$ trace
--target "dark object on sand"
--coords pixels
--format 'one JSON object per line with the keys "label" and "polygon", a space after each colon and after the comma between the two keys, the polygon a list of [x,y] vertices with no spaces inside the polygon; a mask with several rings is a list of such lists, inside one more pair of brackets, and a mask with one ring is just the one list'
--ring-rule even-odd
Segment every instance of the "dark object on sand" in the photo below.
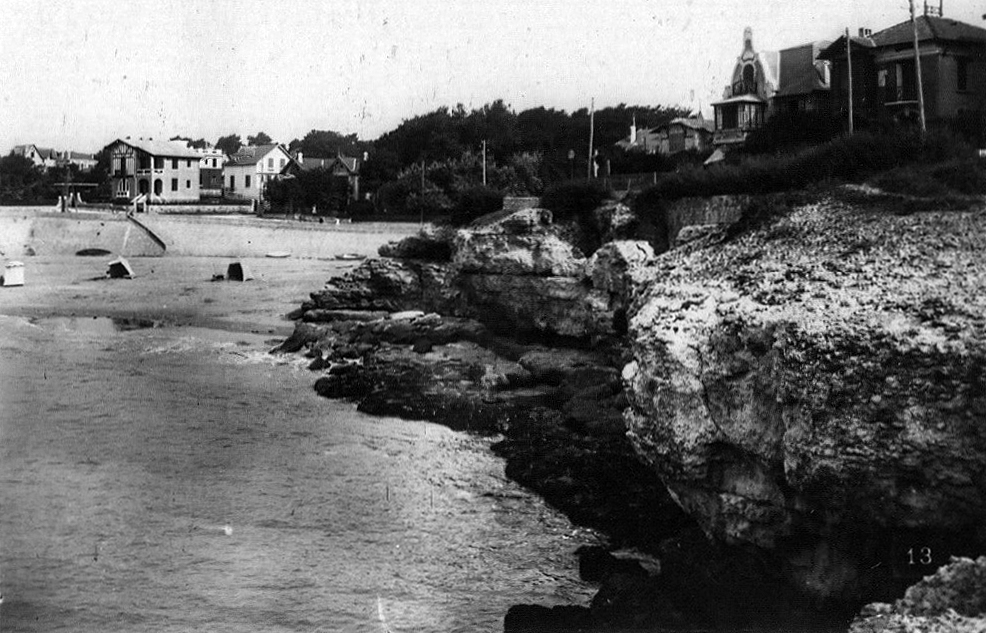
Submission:
{"label": "dark object on sand", "polygon": [[225,279],[225,275],[221,274],[214,274],[211,279],[211,281],[215,282],[216,281],[222,281]]}
{"label": "dark object on sand", "polygon": [[76,254],[78,256],[103,256],[110,255],[111,251],[105,249],[97,248],[88,248],[77,251]]}
{"label": "dark object on sand", "polygon": [[239,262],[234,262],[229,265],[227,271],[226,278],[231,281],[242,281],[251,280],[254,278],[245,265]]}
{"label": "dark object on sand", "polygon": [[122,278],[131,279],[135,277],[135,273],[129,263],[125,258],[121,257],[110,262],[106,277],[113,278]]}

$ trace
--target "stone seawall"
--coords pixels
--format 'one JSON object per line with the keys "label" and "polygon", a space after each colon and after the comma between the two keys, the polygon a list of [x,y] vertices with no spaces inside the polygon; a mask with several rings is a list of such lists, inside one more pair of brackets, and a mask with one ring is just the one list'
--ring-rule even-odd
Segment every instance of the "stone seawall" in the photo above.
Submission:
{"label": "stone seawall", "polygon": [[44,211],[5,211],[0,214],[0,255],[8,258],[23,257],[29,255],[55,255],[72,254],[83,249],[101,249],[126,256],[158,256],[163,254],[163,249],[140,227],[127,219],[123,213],[63,213]]}
{"label": "stone seawall", "polygon": [[[51,211],[48,207],[7,207],[0,209],[0,257],[19,258],[32,254],[43,255],[73,254],[85,248],[97,248],[128,256],[158,256],[166,253],[176,255],[234,257],[255,257],[278,251],[288,253],[293,257],[330,258],[345,254],[371,256],[386,242],[404,237],[415,229],[412,225],[401,223],[364,223],[335,225],[266,219],[249,216],[214,216],[137,214],[138,224],[130,221],[123,212],[106,212],[87,210],[63,213]],[[145,227],[164,243],[163,249],[140,225]]]}

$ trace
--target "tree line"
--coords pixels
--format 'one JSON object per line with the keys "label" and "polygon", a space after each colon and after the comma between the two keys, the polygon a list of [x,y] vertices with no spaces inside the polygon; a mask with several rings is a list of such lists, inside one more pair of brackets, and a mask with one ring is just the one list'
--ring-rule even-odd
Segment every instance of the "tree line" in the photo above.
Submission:
{"label": "tree line", "polygon": [[[360,140],[357,135],[316,129],[286,144],[289,151],[309,157],[331,158],[341,154],[361,159],[360,192],[383,195],[388,208],[408,212],[421,210],[407,207],[431,198],[430,207],[449,207],[462,190],[482,184],[484,143],[487,185],[503,192],[538,195],[546,184],[585,176],[589,167],[590,115],[593,119],[593,143],[601,170],[610,169],[614,174],[630,171],[661,171],[672,167],[664,157],[626,155],[613,145],[628,135],[631,121],[636,120],[638,129],[653,127],[690,113],[682,107],[625,105],[602,108],[592,113],[585,107],[571,112],[552,108],[536,107],[517,112],[500,99],[468,111],[462,104],[437,109],[402,121],[399,125],[374,140]],[[231,156],[245,145],[261,145],[275,142],[269,134],[261,131],[244,139],[236,132],[218,137],[212,146]],[[24,165],[17,167],[18,177],[3,176],[13,166],[0,163],[0,183],[44,178],[40,175],[28,176],[23,173]],[[176,135],[171,140],[185,141],[197,149],[211,146],[207,139]],[[104,155],[94,177],[109,177]],[[324,179],[312,178],[313,186],[324,184]],[[329,198],[339,200],[337,191]],[[319,197],[308,195],[305,200]]]}

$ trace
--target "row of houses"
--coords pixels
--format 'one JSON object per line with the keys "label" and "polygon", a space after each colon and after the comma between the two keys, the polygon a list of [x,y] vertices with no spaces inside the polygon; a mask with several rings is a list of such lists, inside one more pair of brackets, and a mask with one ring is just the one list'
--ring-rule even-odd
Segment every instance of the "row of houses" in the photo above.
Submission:
{"label": "row of houses", "polygon": [[47,169],[72,165],[76,166],[80,171],[90,171],[96,164],[96,158],[94,154],[83,153],[70,150],[56,150],[49,148],[39,147],[33,144],[16,145],[12,150],[13,154],[24,157],[32,161],[34,165],[42,169]]}
{"label": "row of houses", "polygon": [[729,149],[745,142],[750,133],[780,112],[823,112],[847,118],[851,106],[855,121],[917,121],[919,108],[914,38],[916,28],[926,119],[931,122],[952,119],[968,113],[986,111],[986,29],[949,19],[926,8],[926,14],[876,32],[865,28],[851,37],[844,35],[833,41],[819,40],[778,51],[757,51],[750,28],[744,29],[742,50],[733,65],[730,82],[724,89],[722,99],[712,104],[715,118],[707,121],[700,116],[676,119],[656,128],[640,130],[632,123],[629,136],[617,144],[624,149],[654,153],[673,154],[682,151],[716,149],[712,159],[722,157]]}
{"label": "row of houses", "polygon": [[261,201],[265,199],[267,186],[273,181],[292,177],[303,170],[328,169],[335,176],[347,179],[351,198],[359,199],[359,159],[339,155],[333,158],[306,159],[301,152],[293,155],[281,144],[245,146],[229,157],[214,148],[196,149],[183,142],[128,137],[109,144],[111,187],[115,198],[128,200],[144,194],[154,202],[193,202],[205,197],[224,197],[236,199]]}

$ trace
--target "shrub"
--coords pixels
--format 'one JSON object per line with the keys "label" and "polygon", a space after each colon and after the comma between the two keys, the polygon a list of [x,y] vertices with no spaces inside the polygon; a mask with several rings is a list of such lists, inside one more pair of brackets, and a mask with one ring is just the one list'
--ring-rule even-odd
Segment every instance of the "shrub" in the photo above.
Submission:
{"label": "shrub", "polygon": [[612,194],[604,185],[597,181],[570,181],[548,186],[541,198],[541,203],[543,207],[552,211],[555,220],[560,221],[590,218],[592,212]]}
{"label": "shrub", "polygon": [[426,191],[422,194],[416,193],[409,195],[406,202],[406,209],[407,213],[425,218],[435,218],[447,215],[451,210],[453,205],[449,197],[439,191]]}
{"label": "shrub", "polygon": [[923,136],[912,130],[902,130],[892,134],[877,134],[866,132],[836,139],[824,144],[807,148],[795,153],[775,156],[743,156],[737,164],[719,164],[704,168],[688,168],[663,175],[655,185],[640,194],[645,198],[672,200],[683,197],[734,194],[759,194],[800,189],[819,182],[840,181],[857,182],[882,171],[916,163],[931,163],[956,158],[969,158],[973,153],[969,146],[946,131],[930,132]]}
{"label": "shrub", "polygon": [[482,216],[498,211],[503,208],[504,194],[492,188],[480,186],[476,186],[461,191],[458,195],[458,199],[451,213],[450,223],[455,226],[462,226]]}
{"label": "shrub", "polygon": [[751,133],[743,147],[743,152],[747,154],[771,153],[809,145],[815,145],[829,141],[843,132],[841,119],[828,114],[816,112],[782,112],[772,117],[762,126]]}

